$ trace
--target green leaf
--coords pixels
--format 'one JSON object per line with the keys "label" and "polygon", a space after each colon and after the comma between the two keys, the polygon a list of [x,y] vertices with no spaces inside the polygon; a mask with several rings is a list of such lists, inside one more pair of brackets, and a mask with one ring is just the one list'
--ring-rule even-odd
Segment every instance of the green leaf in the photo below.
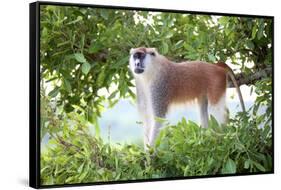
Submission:
{"label": "green leaf", "polygon": [[86,171],[82,173],[79,177],[79,181],[81,181],[87,176],[88,172]]}
{"label": "green leaf", "polygon": [[190,169],[190,166],[188,164],[186,167],[185,165],[184,172],[184,176],[188,176],[188,173]]}
{"label": "green leaf", "polygon": [[114,98],[117,94],[119,91],[117,90],[113,92],[112,92],[108,98],[109,100]]}
{"label": "green leaf", "polygon": [[259,23],[259,27],[257,35],[257,38],[260,39],[263,37],[264,27],[264,21],[262,18]]}
{"label": "green leaf", "polygon": [[254,25],[253,29],[252,30],[251,38],[254,39],[256,36],[257,30],[258,32],[257,25]]}
{"label": "green leaf", "polygon": [[115,62],[117,63],[109,66],[112,68],[120,68],[128,64],[129,58],[129,56],[125,56],[117,62]]}
{"label": "green leaf", "polygon": [[253,161],[252,162],[259,171],[265,172],[266,170],[260,163]]}
{"label": "green leaf", "polygon": [[84,19],[83,18],[82,16],[78,16],[77,19],[66,24],[67,25],[74,24]]}
{"label": "green leaf", "polygon": [[237,173],[236,172],[236,165],[234,161],[230,158],[229,158],[225,164],[222,169],[222,173],[225,174]]}
{"label": "green leaf", "polygon": [[82,34],[81,37],[81,51],[82,53],[84,48],[85,42],[85,34]]}
{"label": "green leaf", "polygon": [[75,53],[74,56],[77,61],[81,63],[83,63],[87,62],[87,61],[82,53]]}
{"label": "green leaf", "polygon": [[107,10],[101,10],[101,15],[103,19],[108,20],[109,15],[109,11]]}
{"label": "green leaf", "polygon": [[119,167],[119,163],[117,162],[119,162],[117,157],[115,157],[115,169],[117,170]]}
{"label": "green leaf", "polygon": [[219,124],[213,115],[211,115],[209,121],[209,123],[210,127],[215,128],[216,128],[220,125]]}
{"label": "green leaf", "polygon": [[165,37],[167,39],[171,38],[173,36],[173,32],[169,32]]}
{"label": "green leaf", "polygon": [[162,45],[162,54],[167,54],[169,50],[169,47],[167,43],[165,42],[163,42]]}
{"label": "green leaf", "polygon": [[97,170],[97,172],[99,175],[103,175],[105,173],[105,169],[103,168],[101,168]]}
{"label": "green leaf", "polygon": [[96,138],[99,138],[100,136],[100,128],[97,122],[96,122],[94,126],[95,128],[95,134]]}
{"label": "green leaf", "polygon": [[208,54],[208,57],[209,61],[214,62],[216,62],[216,58],[215,55],[211,54]]}
{"label": "green leaf", "polygon": [[72,105],[73,108],[82,112],[86,111],[81,107],[77,105]]}
{"label": "green leaf", "polygon": [[164,130],[160,131],[160,132],[157,138],[156,139],[155,143],[155,147],[159,147],[164,138],[166,134],[166,132],[167,131]]}
{"label": "green leaf", "polygon": [[82,68],[82,72],[86,75],[88,74],[91,68],[91,66],[88,62],[84,62],[82,65],[81,70]]}
{"label": "green leaf", "polygon": [[247,169],[249,168],[251,160],[249,159],[247,159],[244,163],[244,168]]}
{"label": "green leaf", "polygon": [[65,181],[67,183],[68,183],[74,180],[75,178],[72,176],[68,177]]}
{"label": "green leaf", "polygon": [[96,53],[102,48],[104,47],[99,43],[100,42],[95,41],[93,42],[92,42],[90,46],[88,51],[90,52],[88,53]]}
{"label": "green leaf", "polygon": [[253,42],[249,40],[249,41],[246,42],[246,46],[250,49],[254,49],[255,46]]}
{"label": "green leaf", "polygon": [[179,40],[175,45],[175,49],[181,48],[183,46],[184,42],[184,40]]}
{"label": "green leaf", "polygon": [[64,86],[68,92],[71,92],[72,88],[71,90],[71,85],[69,81],[66,79],[62,80],[64,81]]}
{"label": "green leaf", "polygon": [[59,92],[60,87],[56,86],[53,90],[48,93],[48,96],[53,97],[57,96],[57,95]]}
{"label": "green leaf", "polygon": [[78,173],[81,173],[85,164],[85,162],[83,162],[79,167],[77,170]]}
{"label": "green leaf", "polygon": [[105,68],[103,68],[101,72],[99,74],[97,80],[97,86],[100,86],[98,87],[102,86],[105,78],[106,77]]}

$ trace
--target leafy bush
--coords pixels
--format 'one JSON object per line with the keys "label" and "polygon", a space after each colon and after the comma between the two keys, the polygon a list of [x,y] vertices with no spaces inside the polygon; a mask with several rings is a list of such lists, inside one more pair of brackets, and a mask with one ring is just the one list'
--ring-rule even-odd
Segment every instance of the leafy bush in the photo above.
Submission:
{"label": "leafy bush", "polygon": [[268,125],[263,128],[258,128],[255,124],[255,120],[251,120],[248,116],[242,115],[232,120],[228,126],[219,126],[214,118],[211,118],[209,129],[201,128],[195,123],[184,119],[176,125],[172,126],[166,126],[160,133],[156,141],[155,147],[151,147],[147,152],[143,151],[143,147],[132,144],[128,145],[114,144],[104,143],[97,130],[93,135],[89,130],[89,122],[85,119],[84,115],[73,112],[66,115],[62,118],[58,118],[51,110],[46,109],[48,116],[54,120],[42,127],[47,127],[50,132],[50,139],[47,146],[41,153],[41,181],[42,185],[81,183],[104,181],[146,179],[172,177],[194,176],[257,172],[268,172],[272,170],[272,158],[271,129]]}

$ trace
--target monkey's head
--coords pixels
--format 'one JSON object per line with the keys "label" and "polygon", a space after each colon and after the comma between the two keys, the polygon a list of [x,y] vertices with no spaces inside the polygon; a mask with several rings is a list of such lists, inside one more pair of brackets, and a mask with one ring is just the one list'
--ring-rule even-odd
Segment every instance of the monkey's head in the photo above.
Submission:
{"label": "monkey's head", "polygon": [[137,48],[132,48],[130,51],[130,67],[133,73],[139,75],[137,74],[149,73],[149,72],[153,66],[154,59],[158,56],[158,53],[156,49],[154,48],[148,48],[141,47]]}

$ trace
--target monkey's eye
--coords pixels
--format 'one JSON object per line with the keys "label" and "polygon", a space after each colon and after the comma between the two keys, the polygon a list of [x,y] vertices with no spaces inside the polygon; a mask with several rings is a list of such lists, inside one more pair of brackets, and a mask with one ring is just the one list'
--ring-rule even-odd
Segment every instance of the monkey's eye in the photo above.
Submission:
{"label": "monkey's eye", "polygon": [[155,56],[155,53],[154,52],[150,52],[150,55]]}

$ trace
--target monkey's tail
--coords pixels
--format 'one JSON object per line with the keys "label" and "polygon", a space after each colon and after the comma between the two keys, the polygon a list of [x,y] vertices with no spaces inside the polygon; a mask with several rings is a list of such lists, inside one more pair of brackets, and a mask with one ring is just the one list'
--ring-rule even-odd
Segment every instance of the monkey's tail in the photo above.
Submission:
{"label": "monkey's tail", "polygon": [[228,75],[232,81],[235,87],[238,94],[239,99],[243,112],[246,112],[245,106],[242,94],[237,82],[236,78],[235,80],[235,75],[233,71],[226,63],[222,62],[218,62],[216,65],[225,69],[226,70]]}

